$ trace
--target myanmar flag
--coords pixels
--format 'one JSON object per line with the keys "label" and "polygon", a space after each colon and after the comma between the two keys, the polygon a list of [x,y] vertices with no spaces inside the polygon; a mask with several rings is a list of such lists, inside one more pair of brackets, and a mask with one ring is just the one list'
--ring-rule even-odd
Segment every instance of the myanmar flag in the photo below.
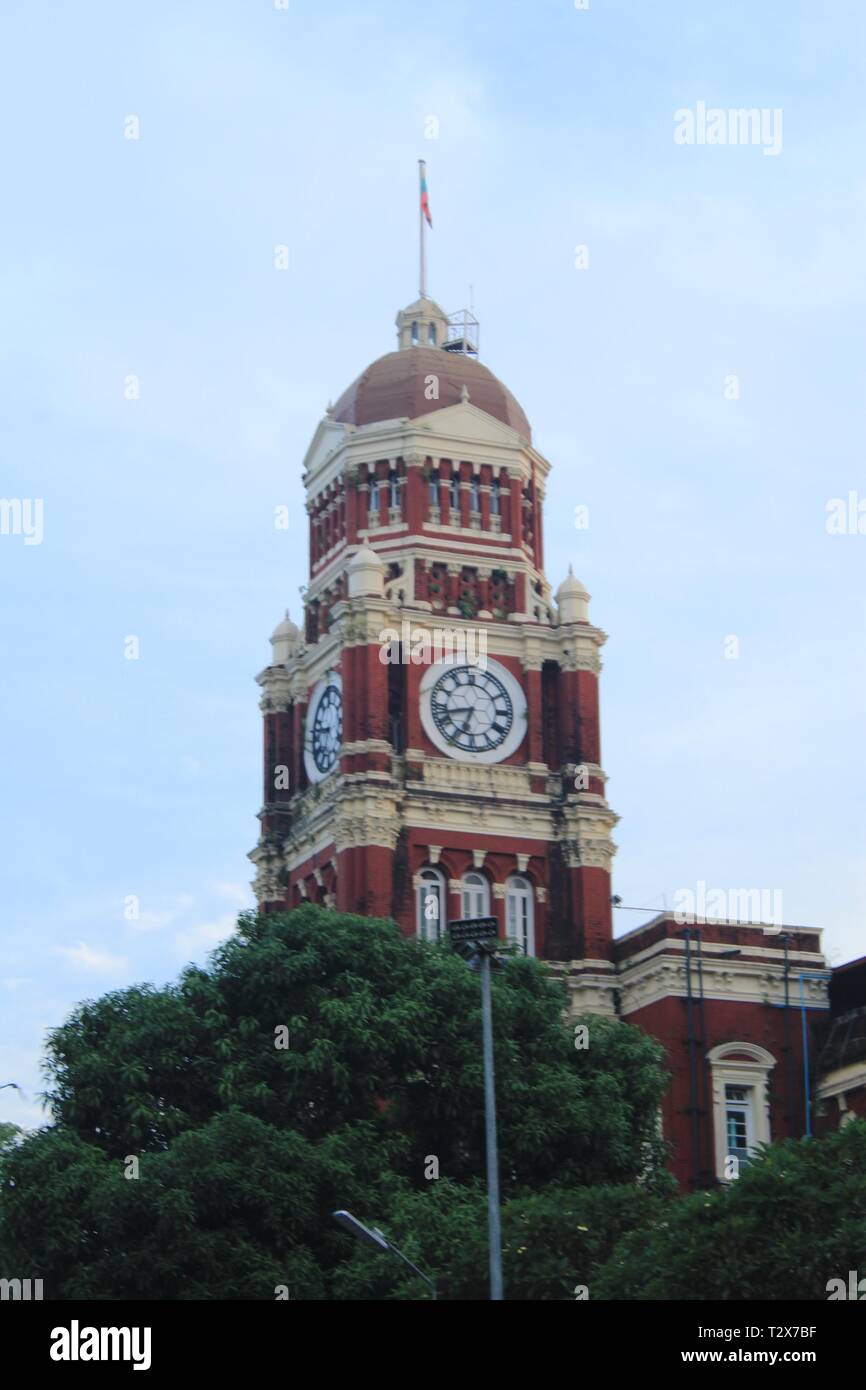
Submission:
{"label": "myanmar flag", "polygon": [[429,226],[432,228],[433,224],[430,212],[426,176],[426,168],[425,164],[422,160],[420,163],[420,203],[423,214]]}

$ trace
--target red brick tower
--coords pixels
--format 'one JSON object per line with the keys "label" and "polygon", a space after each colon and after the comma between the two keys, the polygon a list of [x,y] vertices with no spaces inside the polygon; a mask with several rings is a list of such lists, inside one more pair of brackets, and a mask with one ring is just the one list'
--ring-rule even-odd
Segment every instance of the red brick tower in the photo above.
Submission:
{"label": "red brick tower", "polygon": [[489,913],[529,952],[570,965],[572,990],[586,989],[604,1011],[612,1010],[610,875],[615,817],[607,806],[600,756],[598,682],[604,633],[589,623],[587,591],[570,575],[553,598],[543,568],[543,499],[549,464],[532,446],[529,422],[514,397],[477,358],[477,322],[468,314],[448,316],[424,297],[397,315],[398,349],[369,365],[319,424],[305,460],[310,559],[303,634],[286,619],[273,634],[273,662],[259,675],[265,726],[265,777],[255,890],[266,910],[314,900],[344,911],[394,916],[409,934],[435,935],[448,918]]}
{"label": "red brick tower", "polygon": [[616,1014],[659,1038],[667,1050],[672,1080],[658,1119],[684,1188],[729,1181],[766,1140],[808,1132],[838,1094],[849,1111],[859,1104],[860,1071],[823,1065],[818,1095],[810,1091],[812,1030],[827,1018],[827,972],[817,929],[782,926],[776,908],[766,917],[765,890],[731,890],[675,914],[666,912],[612,942],[610,873],[616,817],[607,806],[600,750],[598,683],[604,634],[589,622],[588,594],[570,574],[553,599],[543,568],[543,498],[549,464],[532,446],[529,422],[512,394],[477,359],[477,323],[466,314],[449,317],[424,296],[398,315],[398,349],[369,366],[320,422],[304,462],[311,558],[302,634],[286,617],[273,634],[273,661],[259,676],[264,717],[264,793],[254,889],[265,911],[312,900],[347,912],[393,916],[408,934],[436,938],[449,918],[495,914],[502,935],[555,964],[568,981],[572,1012]]}

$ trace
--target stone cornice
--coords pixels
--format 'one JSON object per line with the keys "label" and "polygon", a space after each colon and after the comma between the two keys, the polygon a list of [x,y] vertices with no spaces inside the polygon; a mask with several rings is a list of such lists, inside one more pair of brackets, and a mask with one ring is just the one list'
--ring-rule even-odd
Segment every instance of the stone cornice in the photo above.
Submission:
{"label": "stone cornice", "polygon": [[[784,969],[782,963],[754,962],[729,959],[723,963],[705,956],[702,960],[703,998],[766,1005],[784,1003]],[[686,968],[684,958],[678,959],[668,954],[657,957],[631,971],[619,970],[619,985],[624,1016],[666,999],[687,997]],[[806,979],[806,1003],[812,1008],[829,1008],[826,981]],[[699,979],[694,958],[692,964],[692,997],[698,999]],[[799,1003],[790,996],[792,1012],[796,1012]]]}

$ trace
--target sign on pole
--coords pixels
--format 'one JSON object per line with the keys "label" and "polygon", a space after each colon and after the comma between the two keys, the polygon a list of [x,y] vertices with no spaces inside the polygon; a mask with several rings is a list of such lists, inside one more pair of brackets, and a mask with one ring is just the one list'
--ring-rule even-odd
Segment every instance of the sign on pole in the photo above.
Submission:
{"label": "sign on pole", "polygon": [[457,946],[469,943],[485,941],[498,938],[498,918],[492,917],[485,918],[463,919],[448,922],[448,930],[452,946]]}

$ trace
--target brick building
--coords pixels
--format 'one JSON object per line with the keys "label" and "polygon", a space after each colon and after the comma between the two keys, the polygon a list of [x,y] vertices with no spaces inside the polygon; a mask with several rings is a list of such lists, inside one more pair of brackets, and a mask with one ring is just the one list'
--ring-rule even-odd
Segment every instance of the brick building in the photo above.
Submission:
{"label": "brick building", "polygon": [[[343,911],[393,917],[408,934],[435,938],[449,918],[494,914],[502,935],[565,975],[574,1014],[598,1012],[627,1019],[662,1040],[673,1076],[661,1119],[684,1187],[724,1180],[759,1142],[809,1130],[833,1122],[826,1101],[841,1094],[847,1114],[864,1103],[864,1067],[814,1028],[835,1016],[818,929],[660,916],[620,938],[612,936],[611,879],[616,816],[608,805],[600,742],[599,679],[605,634],[590,620],[588,592],[570,573],[554,594],[544,572],[543,507],[549,464],[533,446],[529,422],[513,395],[477,358],[477,322],[465,313],[449,316],[425,296],[397,315],[398,347],[367,367],[319,423],[304,461],[310,563],[302,629],[286,618],[272,635],[272,662],[258,677],[264,721],[264,792],[254,888],[265,911],[312,901]],[[832,1082],[818,1071],[821,1055],[835,1068]]]}

